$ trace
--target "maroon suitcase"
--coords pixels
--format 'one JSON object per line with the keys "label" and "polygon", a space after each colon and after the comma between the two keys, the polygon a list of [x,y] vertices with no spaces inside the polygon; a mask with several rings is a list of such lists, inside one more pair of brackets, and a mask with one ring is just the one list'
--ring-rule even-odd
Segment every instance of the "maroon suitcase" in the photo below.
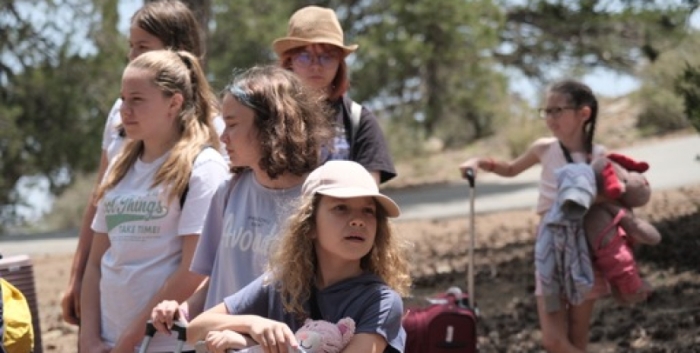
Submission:
{"label": "maroon suitcase", "polygon": [[464,176],[469,181],[470,191],[470,231],[469,264],[467,274],[468,292],[464,293],[457,287],[452,287],[447,291],[427,300],[429,304],[421,307],[417,306],[406,308],[406,313],[403,320],[403,326],[407,334],[405,353],[477,353],[477,335],[476,328],[478,312],[474,304],[474,276],[473,265],[475,241],[474,188],[474,172],[468,169]]}
{"label": "maroon suitcase", "polygon": [[456,287],[452,287],[446,292],[429,299],[430,304],[425,307],[409,308],[403,320],[403,326],[407,335],[405,353],[471,353],[476,352],[476,327],[477,315],[468,305],[468,295]]}

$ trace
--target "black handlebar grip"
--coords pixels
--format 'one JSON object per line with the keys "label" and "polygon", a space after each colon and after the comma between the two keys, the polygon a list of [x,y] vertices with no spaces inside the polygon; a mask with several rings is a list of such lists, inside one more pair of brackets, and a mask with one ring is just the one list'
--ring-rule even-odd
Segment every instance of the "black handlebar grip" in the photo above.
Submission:
{"label": "black handlebar grip", "polygon": [[471,188],[474,188],[475,182],[475,176],[473,168],[466,168],[464,172],[463,177],[468,180],[469,183]]}
{"label": "black handlebar grip", "polygon": [[186,339],[186,324],[182,323],[183,322],[176,321],[175,323],[174,321],[172,328],[170,329],[176,332],[177,332],[179,341],[185,341]]}
{"label": "black handlebar grip", "polygon": [[156,329],[152,321],[150,320],[147,321],[145,336],[152,337],[155,335],[156,331]]}

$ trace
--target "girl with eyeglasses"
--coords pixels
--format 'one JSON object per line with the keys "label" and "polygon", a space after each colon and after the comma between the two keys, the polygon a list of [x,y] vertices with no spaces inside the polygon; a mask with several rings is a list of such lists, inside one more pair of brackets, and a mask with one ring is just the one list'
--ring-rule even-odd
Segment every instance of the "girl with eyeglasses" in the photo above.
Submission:
{"label": "girl with eyeglasses", "polygon": [[[336,134],[332,147],[325,151],[321,161],[334,160],[352,160],[364,166],[373,176],[378,183],[389,181],[397,175],[382,131],[373,113],[366,108],[356,104],[346,94],[349,87],[348,69],[345,58],[357,49],[358,45],[345,45],[343,31],[333,10],[309,5],[295,12],[290,19],[287,36],[274,41],[272,46],[279,58],[280,65],[296,74],[306,86],[321,93],[332,109],[332,121],[335,126]],[[359,116],[359,122],[353,123],[353,106]]]}
{"label": "girl with eyeglasses", "polygon": [[[540,117],[544,118],[552,136],[538,139],[521,155],[510,161],[501,161],[488,157],[472,157],[458,166],[462,175],[468,170],[473,171],[475,176],[478,169],[506,177],[514,177],[537,164],[541,163],[542,169],[539,185],[539,195],[536,211],[541,217],[538,229],[542,226],[542,218],[554,204],[557,196],[557,180],[555,171],[570,162],[581,163],[588,163],[594,158],[605,154],[605,149],[600,145],[594,144],[593,140],[598,111],[598,102],[591,89],[583,83],[572,80],[565,80],[554,84],[548,90],[546,97],[546,107],[539,110]],[[594,268],[595,276],[593,286],[581,304],[575,305],[562,298],[561,303],[562,310],[551,312],[546,309],[541,280],[535,275],[536,287],[535,292],[542,335],[542,343],[548,352],[586,352],[590,321],[596,299],[608,294],[609,290],[608,284],[598,270]]]}
{"label": "girl with eyeglasses", "polygon": [[322,98],[310,90],[304,88],[300,80],[292,73],[276,66],[253,67],[235,76],[223,95],[222,113],[226,126],[221,140],[225,143],[234,176],[220,186],[213,198],[192,263],[191,271],[209,277],[186,302],[163,301],[152,310],[151,317],[157,329],[167,335],[175,319],[187,322],[203,311],[223,302],[224,298],[238,291],[262,274],[268,258],[269,246],[277,236],[291,211],[295,209],[305,177],[318,166],[322,146],[331,140],[333,132],[327,119]]}

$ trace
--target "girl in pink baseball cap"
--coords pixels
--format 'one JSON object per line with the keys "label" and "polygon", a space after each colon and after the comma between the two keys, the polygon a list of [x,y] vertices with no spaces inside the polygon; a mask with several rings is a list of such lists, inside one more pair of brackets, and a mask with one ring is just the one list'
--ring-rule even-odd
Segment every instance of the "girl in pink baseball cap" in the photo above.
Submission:
{"label": "girl in pink baseball cap", "polygon": [[348,316],[356,322],[355,334],[343,352],[404,352],[405,334],[401,324],[403,309],[401,296],[407,294],[411,281],[403,247],[393,231],[388,218],[400,216],[399,208],[394,201],[379,192],[371,174],[359,164],[351,161],[329,161],[311,173],[303,184],[301,205],[292,215],[270,258],[268,272],[237,293],[224,299],[224,302],[195,318],[188,327],[188,341],[205,340],[209,349],[216,352],[230,348],[239,349],[251,345],[259,344],[267,351],[289,352],[289,348],[304,348],[304,342],[296,339],[293,333],[304,324],[306,318],[335,322]]}

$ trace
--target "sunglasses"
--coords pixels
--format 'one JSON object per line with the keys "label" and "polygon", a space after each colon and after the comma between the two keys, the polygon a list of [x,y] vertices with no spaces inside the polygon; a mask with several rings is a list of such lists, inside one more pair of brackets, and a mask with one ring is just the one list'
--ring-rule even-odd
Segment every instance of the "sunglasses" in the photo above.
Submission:
{"label": "sunglasses", "polygon": [[337,54],[327,53],[323,53],[316,55],[304,51],[294,55],[292,59],[295,64],[301,67],[308,68],[314,63],[316,63],[322,67],[327,68],[337,64],[339,61],[339,57]]}

